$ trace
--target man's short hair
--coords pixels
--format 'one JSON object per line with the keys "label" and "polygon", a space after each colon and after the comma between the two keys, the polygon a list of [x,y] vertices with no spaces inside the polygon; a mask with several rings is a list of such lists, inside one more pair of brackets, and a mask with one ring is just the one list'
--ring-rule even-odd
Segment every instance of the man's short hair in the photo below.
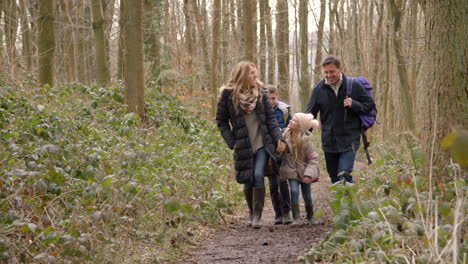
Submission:
{"label": "man's short hair", "polygon": [[266,90],[267,88],[268,94],[278,94],[278,92],[277,88],[273,85],[265,85]]}
{"label": "man's short hair", "polygon": [[339,59],[335,56],[331,55],[325,57],[322,63],[322,67],[326,66],[327,65],[333,64],[334,65],[338,68],[342,67],[341,66],[341,63]]}

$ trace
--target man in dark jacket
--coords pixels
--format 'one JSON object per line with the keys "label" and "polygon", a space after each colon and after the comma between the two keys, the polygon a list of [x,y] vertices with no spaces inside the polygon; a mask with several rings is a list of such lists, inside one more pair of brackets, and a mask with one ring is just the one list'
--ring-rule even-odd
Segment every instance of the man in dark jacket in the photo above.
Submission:
{"label": "man in dark jacket", "polygon": [[313,88],[310,100],[307,106],[306,112],[311,113],[315,116],[320,112],[320,119],[322,126],[322,148],[324,152],[327,170],[333,184],[342,178],[349,183],[353,182],[351,174],[354,163],[356,151],[358,150],[360,142],[361,123],[359,115],[367,113],[374,109],[375,104],[372,98],[368,96],[363,86],[357,81],[353,82],[351,93],[348,97],[346,93],[347,78],[342,72],[342,68],[340,60],[334,56],[327,56],[322,63],[325,79],[321,81]]}

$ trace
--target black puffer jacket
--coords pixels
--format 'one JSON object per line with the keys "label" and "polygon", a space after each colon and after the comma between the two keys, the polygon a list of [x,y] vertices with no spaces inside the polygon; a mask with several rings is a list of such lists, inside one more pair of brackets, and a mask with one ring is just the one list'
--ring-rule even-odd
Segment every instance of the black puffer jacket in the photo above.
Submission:
{"label": "black puffer jacket", "polygon": [[[232,89],[224,89],[217,104],[216,121],[221,134],[229,148],[233,149],[235,145],[234,155],[236,174],[236,179],[238,183],[252,183],[254,172],[254,159],[244,116],[244,110],[239,106],[236,114],[231,98]],[[257,101],[255,112],[260,124],[264,147],[270,157],[275,161],[277,161],[274,154],[276,149],[277,141],[282,139],[281,131],[276,120],[271,106],[265,93]],[[276,162],[272,162],[276,174],[279,170],[276,166]]]}
{"label": "black puffer jacket", "polygon": [[359,115],[370,112],[375,106],[373,99],[367,94],[364,87],[357,81],[353,81],[352,91],[350,97],[353,99],[351,108],[344,108],[344,102],[346,95],[347,78],[343,73],[343,81],[338,91],[337,96],[330,86],[326,84],[324,80],[321,81],[313,88],[310,100],[307,107],[306,112],[311,113],[315,116],[320,112],[320,118],[322,126],[322,147],[324,152],[332,152],[337,153],[351,151],[356,151],[359,147],[360,142],[361,124]]}

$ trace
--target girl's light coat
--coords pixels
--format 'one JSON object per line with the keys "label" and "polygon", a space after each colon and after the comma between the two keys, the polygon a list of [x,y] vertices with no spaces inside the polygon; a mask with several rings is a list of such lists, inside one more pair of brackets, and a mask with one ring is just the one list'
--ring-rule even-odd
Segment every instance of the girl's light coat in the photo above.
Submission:
{"label": "girl's light coat", "polygon": [[289,179],[297,180],[302,182],[305,176],[309,176],[314,181],[318,176],[318,156],[312,143],[309,137],[309,133],[307,131],[302,137],[303,142],[302,147],[303,147],[302,156],[295,160],[292,151],[291,153],[292,145],[291,139],[290,137],[285,140],[287,146],[285,152],[283,152],[283,161],[280,170],[280,176],[282,180]]}

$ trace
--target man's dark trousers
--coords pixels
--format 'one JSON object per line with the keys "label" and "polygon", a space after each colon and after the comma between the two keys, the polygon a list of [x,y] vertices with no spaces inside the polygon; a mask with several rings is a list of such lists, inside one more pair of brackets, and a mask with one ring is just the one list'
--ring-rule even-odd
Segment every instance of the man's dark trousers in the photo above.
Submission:
{"label": "man's dark trousers", "polygon": [[341,152],[337,153],[331,152],[325,152],[325,158],[327,170],[329,175],[331,179],[332,184],[339,181],[343,179],[347,182],[352,183],[353,179],[351,173],[353,169],[356,152],[354,151],[348,151],[346,152]]}

